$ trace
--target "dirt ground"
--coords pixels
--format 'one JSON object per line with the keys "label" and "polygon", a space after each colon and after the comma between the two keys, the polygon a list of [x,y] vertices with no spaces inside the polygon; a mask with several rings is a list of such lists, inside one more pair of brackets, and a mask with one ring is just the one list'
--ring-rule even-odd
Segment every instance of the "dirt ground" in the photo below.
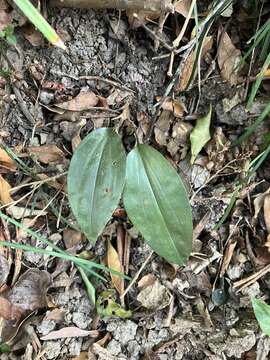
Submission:
{"label": "dirt ground", "polygon": [[[269,296],[269,276],[259,277],[246,286],[235,286],[240,279],[246,278],[269,264],[270,256],[265,245],[266,227],[260,197],[269,187],[269,162],[265,162],[254,175],[252,181],[242,189],[230,214],[219,228],[215,227],[224,214],[237,183],[249,162],[259,154],[264,135],[269,131],[269,120],[264,123],[244,146],[231,149],[230,145],[244,130],[251,121],[262,112],[266,99],[260,95],[249,114],[245,110],[245,102],[238,100],[245,89],[245,83],[233,87],[221,78],[219,68],[215,67],[209,77],[205,76],[215,56],[215,47],[201,64],[202,84],[199,93],[196,79],[189,91],[179,98],[186,108],[182,118],[167,110],[158,113],[155,105],[158,96],[163,97],[169,81],[166,75],[170,59],[152,59],[167,52],[163,49],[156,51],[153,39],[143,28],[132,28],[124,14],[120,17],[118,11],[104,11],[63,9],[50,12],[49,20],[64,40],[69,51],[64,52],[45,43],[33,47],[18,30],[16,48],[10,46],[2,58],[2,67],[12,66],[17,73],[17,83],[8,88],[12,101],[4,104],[1,110],[1,142],[20,153],[20,158],[38,174],[53,176],[66,172],[77,136],[82,138],[94,128],[114,126],[121,135],[127,150],[133,146],[135,133],[139,139],[146,138],[151,122],[157,119],[149,142],[171,160],[184,177],[190,192],[195,232],[192,256],[185,267],[177,268],[151,252],[125,216],[115,214],[94,248],[68,224],[75,224],[65,196],[53,187],[45,186],[20,202],[16,208],[30,208],[33,201],[32,214],[14,217],[21,221],[36,216],[52,197],[56,214],[50,206],[34,223],[33,229],[76,254],[83,250],[92,251],[101,261],[104,257],[108,237],[114,245],[120,232],[130,239],[129,275],[133,278],[143,264],[143,269],[138,280],[144,279],[144,285],[135,282],[126,295],[123,305],[133,313],[130,319],[115,317],[100,318],[89,300],[79,274],[69,262],[52,259],[39,254],[16,252],[14,259],[20,262],[20,274],[35,268],[50,274],[47,297],[49,305],[31,314],[20,327],[18,335],[9,326],[3,336],[13,337],[13,352],[0,355],[0,359],[34,359],[37,352],[41,359],[81,359],[178,360],[269,359],[270,339],[260,333],[250,302],[250,296],[263,296],[266,301]],[[196,119],[206,114],[211,103],[213,110],[211,140],[192,166],[188,159],[190,147],[188,137]],[[108,106],[103,109],[82,112],[77,115],[71,112],[59,113],[54,105],[76,96],[79,92],[92,90],[100,96],[100,109],[106,97]],[[29,157],[26,148],[57,145],[66,156],[61,162],[42,164],[35,158]],[[93,335],[49,340],[40,340],[53,331],[70,326],[93,331]],[[29,179],[20,170],[5,177],[14,188]],[[20,234],[22,242],[45,249],[45,245],[26,235]],[[113,287],[108,276],[108,283],[97,282],[97,292]],[[237,23],[232,31],[239,45],[242,41]],[[17,200],[25,194],[25,188],[14,194]],[[10,239],[16,236],[15,229],[9,228]],[[177,57],[174,71],[180,62]],[[165,35],[170,39],[169,29]]]}

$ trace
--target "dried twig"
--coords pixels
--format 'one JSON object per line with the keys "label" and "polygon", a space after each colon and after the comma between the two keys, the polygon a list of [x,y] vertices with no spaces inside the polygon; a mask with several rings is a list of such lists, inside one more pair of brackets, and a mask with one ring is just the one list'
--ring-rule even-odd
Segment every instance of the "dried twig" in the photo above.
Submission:
{"label": "dried twig", "polygon": [[170,0],[110,0],[50,0],[49,5],[52,7],[63,7],[86,8],[86,9],[93,8],[101,8],[106,9],[104,8],[127,9],[137,9],[156,12],[159,11],[173,11],[173,7]]}

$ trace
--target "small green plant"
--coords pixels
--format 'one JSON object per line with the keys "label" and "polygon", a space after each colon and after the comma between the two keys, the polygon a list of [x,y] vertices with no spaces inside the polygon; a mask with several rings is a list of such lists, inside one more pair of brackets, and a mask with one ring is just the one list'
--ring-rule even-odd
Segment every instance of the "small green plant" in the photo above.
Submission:
{"label": "small green plant", "polygon": [[191,252],[192,240],[192,215],[186,189],[180,177],[172,166],[158,151],[147,145],[139,144],[126,156],[120,137],[110,128],[101,128],[90,133],[81,143],[73,155],[68,173],[68,196],[71,207],[80,227],[90,241],[95,243],[122,197],[128,215],[133,224],[156,253],[163,257],[168,261],[183,266]]}
{"label": "small green plant", "polygon": [[0,39],[5,41],[9,44],[11,45],[15,45],[16,43],[16,38],[14,34],[14,26],[11,24],[4,28],[4,30],[0,31]]}

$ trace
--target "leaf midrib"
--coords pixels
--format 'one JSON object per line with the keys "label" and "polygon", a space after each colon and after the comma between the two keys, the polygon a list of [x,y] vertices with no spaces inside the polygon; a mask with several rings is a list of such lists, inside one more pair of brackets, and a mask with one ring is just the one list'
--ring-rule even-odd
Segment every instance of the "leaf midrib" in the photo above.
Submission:
{"label": "leaf midrib", "polygon": [[[160,213],[162,220],[165,225],[165,227],[166,231],[169,236],[169,239],[173,246],[173,247],[175,250],[179,259],[180,259],[181,261],[182,257],[173,240],[164,217],[163,213],[158,204],[157,197],[153,188],[152,183],[149,176],[148,177],[149,171],[147,171],[147,167],[145,163],[145,161],[141,155],[139,148],[138,147],[138,152],[142,161],[143,166],[146,174],[146,180],[147,178],[149,185],[150,183],[150,189],[157,207],[159,213]],[[151,173],[151,169],[149,169],[150,171]],[[156,176],[154,176],[157,180]],[[153,175],[153,172],[152,173]]]}

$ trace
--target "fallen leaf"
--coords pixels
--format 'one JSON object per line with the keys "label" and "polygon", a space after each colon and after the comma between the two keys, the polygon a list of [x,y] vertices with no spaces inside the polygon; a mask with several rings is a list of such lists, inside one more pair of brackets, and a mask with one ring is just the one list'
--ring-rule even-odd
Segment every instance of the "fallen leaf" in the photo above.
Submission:
{"label": "fallen leaf", "polygon": [[11,197],[10,193],[11,187],[7,181],[0,175],[0,202],[4,205],[5,205],[9,204],[13,202],[13,200]]}
{"label": "fallen leaf", "polygon": [[144,307],[147,309],[154,310],[160,310],[168,306],[171,300],[171,296],[169,292],[165,286],[163,286],[157,279],[154,283],[147,286],[141,290],[137,297],[137,299],[142,305]]}
{"label": "fallen leaf", "polygon": [[59,308],[56,308],[51,311],[47,312],[45,317],[44,320],[52,320],[58,323],[63,321],[64,320],[65,312],[63,309]]}
{"label": "fallen leaf", "polygon": [[79,93],[76,97],[68,101],[62,103],[56,104],[54,105],[60,108],[65,110],[74,111],[83,111],[87,110],[92,107],[96,106],[99,100],[95,93],[91,91],[87,91],[89,92],[83,92]]}
{"label": "fallen leaf", "polygon": [[54,162],[62,162],[65,157],[65,156],[62,150],[57,147],[56,145],[43,145],[41,146],[29,146],[27,150],[31,156],[33,156],[39,161],[42,163],[47,164]]}
{"label": "fallen leaf", "polygon": [[46,271],[42,271],[38,269],[28,269],[25,273],[21,275],[17,282],[11,290],[7,295],[7,299],[14,305],[17,306],[25,311],[32,311],[36,309],[42,308],[47,306],[47,302],[46,297],[47,288],[50,282],[50,275]]}
{"label": "fallen leaf", "polygon": [[12,19],[11,18],[10,14],[4,10],[0,9],[0,31],[2,31],[10,24],[11,24]]}
{"label": "fallen leaf", "polygon": [[138,286],[139,288],[143,288],[153,285],[157,279],[154,274],[148,274],[144,276],[138,281]]}
{"label": "fallen leaf", "polygon": [[72,360],[89,360],[88,352],[81,352],[80,355],[73,358],[70,359]]}
{"label": "fallen leaf", "polygon": [[59,330],[53,331],[46,335],[41,338],[42,341],[55,340],[65,338],[82,337],[86,337],[86,336],[94,338],[98,336],[99,335],[99,331],[95,330],[83,330],[77,327],[73,326],[69,327],[66,327]]}
{"label": "fallen leaf", "polygon": [[[107,266],[112,269],[119,272],[122,272],[122,266],[117,252],[112,245],[110,241],[111,240],[108,240],[107,251]],[[123,293],[124,289],[123,279],[119,276],[110,273],[113,285],[120,295]]]}
{"label": "fallen leaf", "polygon": [[21,26],[21,28],[23,35],[24,36],[26,40],[28,40],[31,45],[34,46],[40,46],[44,43],[44,39],[41,33],[31,24],[26,23],[22,28]]}
{"label": "fallen leaf", "polygon": [[228,81],[232,85],[236,85],[239,80],[239,67],[236,67],[239,65],[241,58],[241,51],[235,47],[228,34],[224,31],[222,27],[220,27],[218,33],[218,42],[217,57],[218,63],[220,70],[220,72],[222,79]]}
{"label": "fallen leaf", "polygon": [[130,310],[126,310],[119,305],[115,300],[116,299],[116,295],[115,290],[111,289],[110,290],[104,291],[100,294],[97,300],[96,304],[96,308],[97,312],[101,317],[114,316],[119,317],[123,319],[129,318],[132,316],[132,312]]}
{"label": "fallen leaf", "polygon": [[73,247],[81,243],[82,241],[82,232],[68,228],[65,228],[63,232],[63,240],[65,244],[66,249],[72,248]]}
{"label": "fallen leaf", "polygon": [[169,132],[171,124],[174,118],[172,113],[166,110],[163,110],[156,123],[154,129],[155,139],[159,145],[164,146],[166,146],[169,136]]}
{"label": "fallen leaf", "polygon": [[0,299],[0,316],[4,318],[6,320],[19,321],[19,320],[21,317],[23,310],[18,307],[17,306],[12,304],[10,301],[5,298],[1,296]]}
{"label": "fallen leaf", "polygon": [[203,148],[211,138],[210,133],[210,127],[212,111],[212,106],[210,106],[210,110],[206,116],[202,118],[197,120],[196,124],[190,135],[191,147],[191,154],[192,152],[191,160],[191,164],[193,164],[197,156]]}
{"label": "fallen leaf", "polygon": [[180,14],[185,17],[187,17],[189,12],[190,7],[192,2],[191,0],[180,0],[175,3],[174,8],[175,12],[176,12]]}
{"label": "fallen leaf", "polygon": [[17,168],[17,166],[14,160],[9,156],[5,150],[0,148],[0,167],[1,167],[9,171],[15,171]]}
{"label": "fallen leaf", "polygon": [[264,199],[264,219],[266,227],[268,234],[270,234],[270,194],[267,194]]}
{"label": "fallen leaf", "polygon": [[[9,274],[10,268],[10,264],[6,257],[1,254],[0,255],[0,288],[4,285],[6,281]],[[1,240],[0,242],[0,247],[1,245]]]}
{"label": "fallen leaf", "polygon": [[[177,91],[182,92],[180,91],[185,91],[190,81],[193,71],[194,63],[196,58],[196,54],[193,50],[187,57],[184,61],[183,67],[181,73],[179,77],[179,82],[177,87]],[[212,49],[213,43],[213,37],[211,36],[206,36],[204,40],[201,52],[201,54],[200,58],[203,59],[205,55],[208,51]],[[194,74],[194,78],[197,72],[197,66]]]}
{"label": "fallen leaf", "polygon": [[0,316],[4,316],[5,320],[1,325],[1,332],[0,336],[2,341],[4,342],[10,339],[14,335],[14,331],[18,328],[19,322],[23,320],[28,315],[33,311],[47,306],[46,294],[48,286],[50,282],[50,276],[46,271],[42,271],[38,269],[29,269],[21,276],[11,290],[6,291],[0,298]]}
{"label": "fallen leaf", "polygon": [[[173,113],[175,117],[181,118],[187,110],[184,103],[182,101],[173,99],[170,97],[166,97],[162,103],[161,106],[162,109],[169,111]],[[157,101],[161,101],[161,97],[156,97]]]}

